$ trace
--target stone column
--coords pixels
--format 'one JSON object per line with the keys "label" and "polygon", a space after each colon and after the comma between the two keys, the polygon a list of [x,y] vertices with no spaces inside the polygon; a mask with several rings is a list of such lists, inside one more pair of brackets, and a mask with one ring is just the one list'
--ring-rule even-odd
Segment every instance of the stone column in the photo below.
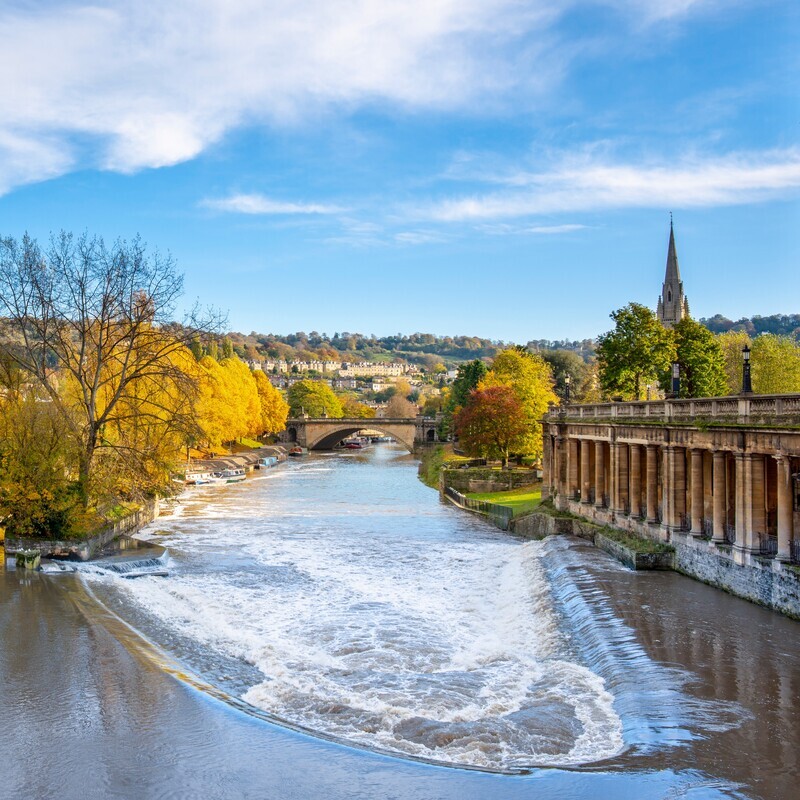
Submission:
{"label": "stone column", "polygon": [[662,479],[661,492],[661,523],[664,528],[668,529],[671,523],[673,502],[672,493],[673,471],[670,446],[663,446],[661,454],[662,461],[661,470]]}
{"label": "stone column", "polygon": [[605,451],[606,443],[601,441],[595,441],[595,506],[599,508],[603,507],[603,500],[605,493]]}
{"label": "stone column", "polygon": [[641,515],[642,498],[641,483],[641,473],[642,469],[641,458],[641,446],[637,444],[630,444],[630,516],[637,518]]}
{"label": "stone column", "polygon": [[609,443],[610,453],[609,497],[609,508],[612,512],[616,512],[619,508],[619,455],[620,445],[615,442]]}
{"label": "stone column", "polygon": [[713,464],[712,468],[713,480],[713,542],[724,542],[725,525],[727,520],[726,459],[726,453],[715,451],[713,455]]}
{"label": "stone column", "polygon": [[670,497],[670,507],[669,526],[674,530],[681,530],[686,509],[686,465],[684,448],[669,446]]}
{"label": "stone column", "polygon": [[777,558],[787,561],[791,559],[790,544],[793,532],[793,504],[790,466],[788,457],[779,454],[776,458],[777,464],[777,525],[778,547]]}
{"label": "stone column", "polygon": [[587,440],[581,440],[581,502],[587,505],[590,501],[590,491],[592,480],[590,465],[590,449],[591,443]]}
{"label": "stone column", "polygon": [[652,523],[657,521],[658,511],[658,469],[657,465],[658,451],[658,445],[646,445],[646,490],[647,520]]}
{"label": "stone column", "polygon": [[542,500],[548,499],[550,495],[550,485],[552,472],[551,449],[551,438],[547,430],[547,426],[545,424],[543,432],[542,474]]}
{"label": "stone column", "polygon": [[703,471],[703,451],[698,449],[691,449],[691,534],[700,536],[703,532],[703,500],[704,496]]}
{"label": "stone column", "polygon": [[750,489],[749,496],[750,502],[748,531],[750,535],[747,548],[754,552],[760,550],[760,535],[766,535],[767,530],[766,521],[765,492],[765,457],[760,454],[751,454],[748,459],[750,467],[746,472],[750,479]]}
{"label": "stone column", "polygon": [[737,548],[741,549],[745,549],[747,536],[747,521],[745,495],[748,484],[745,473],[747,460],[744,453],[735,453],[735,543]]}
{"label": "stone column", "polygon": [[707,524],[711,525],[713,520],[713,452],[705,451],[703,455],[703,516]]}
{"label": "stone column", "polygon": [[570,500],[574,499],[579,487],[579,472],[578,449],[579,444],[577,439],[568,438],[568,468],[567,491],[567,496]]}
{"label": "stone column", "polygon": [[627,444],[617,444],[617,456],[616,489],[617,500],[614,506],[614,511],[621,515],[628,513],[629,497],[629,453]]}

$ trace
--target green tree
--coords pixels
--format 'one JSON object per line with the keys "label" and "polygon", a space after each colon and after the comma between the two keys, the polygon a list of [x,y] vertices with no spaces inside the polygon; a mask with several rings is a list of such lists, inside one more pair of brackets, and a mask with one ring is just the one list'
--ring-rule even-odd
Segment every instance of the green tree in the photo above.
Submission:
{"label": "green tree", "polygon": [[344,411],[340,400],[327,384],[319,381],[302,380],[291,386],[288,391],[289,412],[291,417],[298,417],[305,413],[312,417],[320,417],[325,416],[333,418],[340,418],[344,416]]}
{"label": "green tree", "polygon": [[456,377],[451,386],[447,402],[447,409],[452,415],[459,407],[464,407],[469,399],[470,392],[475,389],[488,372],[488,367],[481,361],[477,359],[458,366]]}
{"label": "green tree", "polygon": [[[718,340],[707,328],[689,317],[685,317],[672,329],[676,351],[676,359],[680,367],[680,396],[685,398],[706,397],[717,397],[727,393],[728,383],[725,367],[725,359]],[[662,386],[666,391],[670,388],[671,374],[668,370],[662,379]]]}
{"label": "green tree", "polygon": [[525,417],[525,434],[516,443],[516,453],[542,457],[542,434],[541,421],[550,404],[556,402],[557,398],[553,390],[553,380],[550,366],[538,355],[531,353],[523,348],[512,348],[501,352],[496,356],[491,369],[479,385],[478,389],[483,390],[493,386],[509,386],[514,392],[522,407]]}
{"label": "green tree", "polygon": [[738,394],[742,391],[743,368],[742,350],[746,346],[750,347],[752,343],[750,336],[743,330],[731,330],[717,335],[717,341],[723,354],[724,368],[726,376],[727,394]]}
{"label": "green tree", "polygon": [[759,394],[779,394],[800,392],[800,342],[795,341],[792,337],[772,334],[761,334],[752,341],[751,363],[753,391]]}
{"label": "green tree", "polygon": [[510,452],[520,452],[525,448],[528,428],[527,414],[514,389],[508,385],[495,385],[472,391],[465,406],[455,415],[454,424],[462,448],[470,455],[488,458],[501,458],[504,466],[507,462]]}
{"label": "green tree", "polygon": [[541,357],[550,365],[554,379],[554,390],[560,399],[566,399],[566,377],[570,378],[570,402],[581,402],[588,391],[592,376],[590,367],[579,354],[572,350],[558,349],[540,351]]}
{"label": "green tree", "polygon": [[599,337],[597,349],[600,383],[602,390],[609,395],[621,395],[627,399],[642,399],[646,386],[660,379],[670,367],[674,354],[674,345],[671,333],[664,328],[650,309],[637,303],[631,303],[609,315],[615,321],[615,328]]}

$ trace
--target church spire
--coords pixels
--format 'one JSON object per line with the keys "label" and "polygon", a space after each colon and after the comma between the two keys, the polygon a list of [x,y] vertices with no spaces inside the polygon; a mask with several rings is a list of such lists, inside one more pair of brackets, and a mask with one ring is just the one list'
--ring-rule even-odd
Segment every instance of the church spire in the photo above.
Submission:
{"label": "church spire", "polygon": [[689,316],[688,302],[684,294],[676,250],[672,216],[670,212],[670,234],[664,282],[662,288],[662,293],[659,299],[657,311],[658,320],[666,327],[671,328],[685,316]]}

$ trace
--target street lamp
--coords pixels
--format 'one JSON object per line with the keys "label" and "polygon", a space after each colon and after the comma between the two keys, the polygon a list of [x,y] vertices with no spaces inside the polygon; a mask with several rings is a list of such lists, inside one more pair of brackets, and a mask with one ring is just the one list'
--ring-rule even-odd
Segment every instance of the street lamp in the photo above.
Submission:
{"label": "street lamp", "polygon": [[751,371],[750,357],[751,353],[749,346],[745,345],[742,350],[743,362],[743,371],[742,394],[752,394]]}
{"label": "street lamp", "polygon": [[564,379],[565,387],[565,404],[569,405],[570,401],[570,388],[571,378],[568,374]]}
{"label": "street lamp", "polygon": [[678,398],[680,393],[680,366],[678,362],[674,362],[672,366],[672,394],[673,398]]}

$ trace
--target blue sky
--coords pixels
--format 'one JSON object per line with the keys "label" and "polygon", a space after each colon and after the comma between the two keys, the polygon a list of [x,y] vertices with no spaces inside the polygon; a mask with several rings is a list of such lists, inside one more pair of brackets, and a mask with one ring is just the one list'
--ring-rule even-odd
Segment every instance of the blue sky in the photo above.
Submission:
{"label": "blue sky", "polygon": [[674,213],[679,260],[693,316],[800,313],[800,4],[792,0],[359,0],[175,0],[171,2],[6,0],[0,7],[0,235],[45,237],[62,228],[124,238],[140,233],[151,246],[172,252],[186,276],[187,297],[227,309],[232,330],[468,334],[513,341],[592,337],[610,328],[608,313],[632,300],[655,306],[664,272],[670,211]]}

